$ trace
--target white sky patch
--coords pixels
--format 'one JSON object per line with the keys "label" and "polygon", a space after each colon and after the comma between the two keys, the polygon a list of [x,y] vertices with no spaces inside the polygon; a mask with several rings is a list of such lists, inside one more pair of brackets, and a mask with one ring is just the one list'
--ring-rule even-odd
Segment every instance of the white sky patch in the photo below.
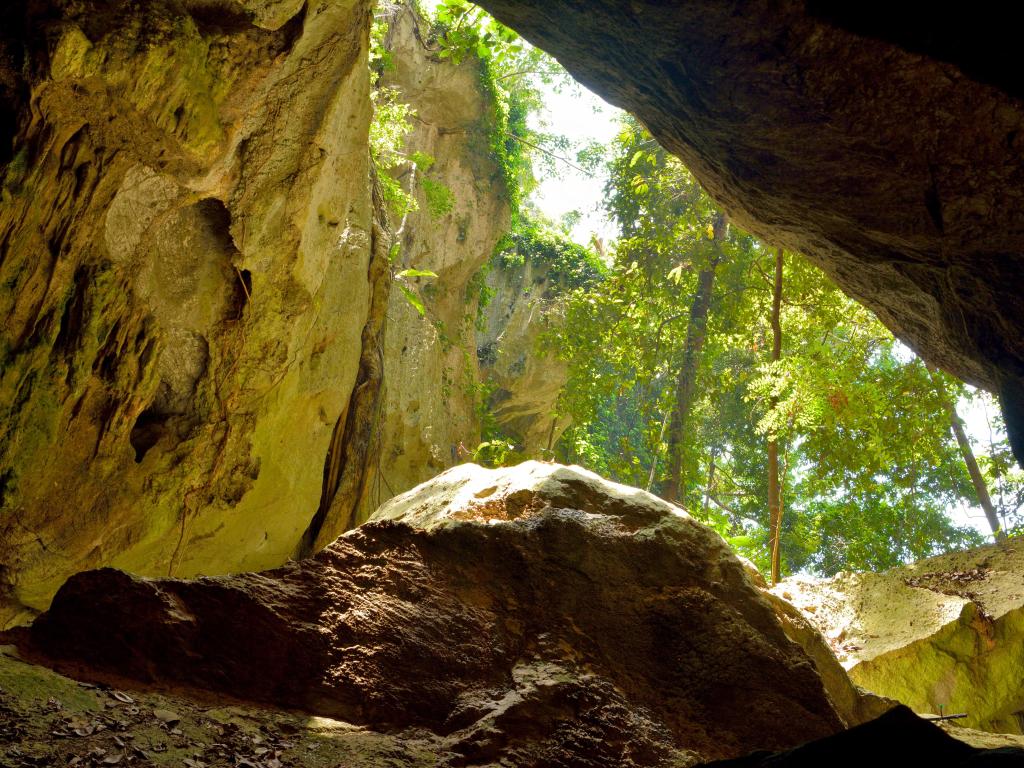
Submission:
{"label": "white sky patch", "polygon": [[[583,216],[571,233],[573,240],[586,246],[594,234],[607,242],[615,238],[616,229],[605,213],[602,204],[607,175],[602,167],[592,177],[577,170],[566,163],[555,161],[556,173],[541,178],[540,184],[531,199],[538,208],[557,223],[566,213],[576,210]],[[619,122],[622,111],[608,104],[580,84],[558,88],[537,82],[545,107],[540,113],[529,115],[529,125],[534,130],[551,132],[563,135],[580,148],[596,141],[607,146],[620,129]],[[575,162],[575,156],[572,152],[568,159]]]}

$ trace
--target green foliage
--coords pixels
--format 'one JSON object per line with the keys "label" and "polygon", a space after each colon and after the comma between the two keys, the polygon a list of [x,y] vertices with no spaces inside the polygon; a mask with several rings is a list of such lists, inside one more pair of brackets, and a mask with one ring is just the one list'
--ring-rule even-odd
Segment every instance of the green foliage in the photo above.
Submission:
{"label": "green foliage", "polygon": [[411,119],[415,113],[409,105],[401,101],[400,94],[395,88],[379,88],[370,93],[374,112],[369,131],[369,142],[372,160],[376,169],[385,202],[392,218],[399,221],[418,207],[415,199],[411,193],[403,189],[400,182],[392,174],[392,170],[406,162],[403,149],[406,138],[412,129]]}
{"label": "green foliage", "polygon": [[543,100],[535,82],[561,86],[572,82],[563,68],[551,57],[522,40],[514,31],[500,23],[475,4],[461,0],[446,0],[437,7],[431,39],[438,45],[438,57],[459,64],[468,61],[479,61],[481,88],[492,108],[479,127],[480,135],[486,138],[485,152],[500,171],[492,182],[502,185],[514,217],[535,186],[536,165],[547,167],[553,160],[553,151],[568,149],[568,141],[564,137],[531,129],[526,118],[541,106]]}
{"label": "green foliage", "polygon": [[514,268],[522,266],[528,261],[534,266],[542,270],[551,291],[564,292],[593,285],[601,281],[608,270],[595,252],[570,240],[567,236],[530,218],[523,216],[518,221],[516,227],[499,242],[496,251],[496,259],[504,268]]}
{"label": "green foliage", "polygon": [[437,278],[437,274],[431,271],[411,268],[399,271],[395,274],[396,284],[409,304],[413,307],[422,318],[425,318],[427,313],[426,307],[421,297],[411,281],[417,278]]}
{"label": "green foliage", "polygon": [[483,466],[493,468],[515,465],[523,461],[522,455],[517,452],[515,444],[511,441],[506,439],[494,439],[481,442],[473,452],[472,461]]}
{"label": "green foliage", "polygon": [[428,177],[422,176],[421,183],[430,216],[435,219],[442,218],[453,210],[455,201],[453,193],[449,187]]}
{"label": "green foliage", "polygon": [[[733,226],[718,251],[712,237],[717,208],[679,162],[665,153],[636,122],[627,119],[610,153],[606,207],[620,228],[611,265],[600,282],[570,292],[565,325],[553,342],[570,364],[571,377],[559,407],[575,421],[558,446],[562,456],[623,482],[644,487],[652,476],[657,492],[665,470],[664,426],[674,404],[675,381],[688,328],[688,309],[701,271],[715,264],[714,289],[684,454],[684,495],[689,511],[713,526],[742,553],[767,566],[766,442],[770,436],[780,443],[784,504],[782,548],[784,570],[830,574],[842,569],[884,568],[951,548],[980,543],[982,537],[949,521],[949,508],[976,502],[941,398],[957,402],[965,389],[944,378],[945,394],[938,392],[928,372],[871,314],[847,298],[819,271],[794,254],[786,256],[782,316],[784,347],[781,361],[770,364],[771,329],[768,323],[775,252]],[[982,462],[994,482],[1003,475],[1002,510],[1019,514],[1024,493],[1014,493],[1012,457],[1006,449],[992,450]]]}

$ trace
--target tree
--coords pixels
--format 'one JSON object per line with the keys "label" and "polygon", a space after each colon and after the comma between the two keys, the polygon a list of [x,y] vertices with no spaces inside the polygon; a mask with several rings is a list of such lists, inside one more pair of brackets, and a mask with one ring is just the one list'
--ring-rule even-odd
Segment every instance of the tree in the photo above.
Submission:
{"label": "tree", "polygon": [[[780,543],[783,508],[778,456],[778,437],[770,433],[767,440],[769,535],[770,563],[770,580],[772,585],[778,582],[780,574]],[[777,364],[781,361],[782,345],[781,310],[782,304],[784,261],[784,251],[780,248],[776,251],[771,315],[772,341],[771,364]],[[770,404],[771,408],[778,408],[777,398],[773,397]]]}
{"label": "tree", "polygon": [[572,369],[561,407],[576,420],[560,445],[560,455],[627,483],[657,488],[712,525],[775,578],[802,568],[830,574],[844,568],[883,568],[981,540],[973,531],[954,525],[944,512],[972,497],[972,487],[944,411],[921,365],[872,315],[842,294],[822,273],[798,256],[770,249],[735,227],[725,229],[723,216],[679,163],[664,153],[635,121],[627,121],[610,149],[606,205],[621,234],[607,249],[613,263],[598,287],[578,290],[570,298],[565,329],[556,341]]}

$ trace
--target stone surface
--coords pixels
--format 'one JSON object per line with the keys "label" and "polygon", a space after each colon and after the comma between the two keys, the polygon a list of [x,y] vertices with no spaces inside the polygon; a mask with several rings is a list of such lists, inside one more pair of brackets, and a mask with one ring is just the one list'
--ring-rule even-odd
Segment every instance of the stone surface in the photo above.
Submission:
{"label": "stone surface", "polygon": [[[417,112],[406,149],[434,156],[428,179],[451,189],[453,210],[432,216],[421,184],[415,187],[421,209],[407,220],[397,266],[433,270],[439,279],[405,281],[423,297],[429,315],[423,320],[398,291],[390,298],[389,234],[373,195],[367,153],[371,111],[366,51],[369,2],[334,0],[308,11],[298,1],[158,2],[135,7],[54,2],[5,4],[0,33],[0,98],[14,155],[4,158],[0,216],[0,312],[3,316],[0,456],[0,626],[24,621],[43,608],[70,573],[107,564],[147,575],[195,575],[267,568],[324,545],[368,515],[379,502],[464,459],[478,445],[484,388],[477,362],[477,311],[484,266],[510,221],[499,169],[488,153],[492,108],[474,59],[456,65],[432,55],[407,6],[388,7],[396,20],[386,42],[394,64],[382,80]],[[556,374],[542,393],[551,407],[563,377]],[[39,27],[54,42],[51,50],[26,29]],[[38,71],[20,66],[24,56],[46,59]],[[535,365],[520,385],[538,393]],[[69,526],[65,501],[75,498],[75,524]],[[513,375],[501,383],[517,392]],[[534,333],[517,321],[518,335]]]}
{"label": "stone surface", "polygon": [[977,748],[957,740],[938,727],[919,718],[906,707],[898,707],[872,721],[841,733],[802,745],[794,749],[774,754],[761,753],[742,758],[708,763],[706,768],[817,768],[824,765],[833,768],[861,768],[866,765],[895,766],[941,766],[951,768],[1007,768],[1024,765],[1024,750],[1014,746],[1004,746],[992,749]]}
{"label": "stone surface", "polygon": [[1001,392],[1017,456],[1024,462],[1024,144],[1024,78],[1015,59],[1018,46],[1011,30],[990,13],[967,14],[951,5],[903,15],[877,3],[837,4],[791,0],[664,2],[650,0],[483,0],[482,5],[556,58],[582,82],[613,103],[636,114],[668,150],[678,155],[739,225],[775,244],[804,252],[926,359],[973,383]]}
{"label": "stone surface", "polygon": [[484,311],[483,328],[477,339],[477,353],[483,378],[489,387],[488,406],[502,432],[510,436],[524,454],[533,458],[552,456],[552,448],[571,422],[568,418],[556,415],[555,410],[561,391],[568,379],[568,365],[553,353],[543,348],[542,336],[564,320],[560,287],[552,283],[550,264],[533,255],[523,258],[520,266],[512,266],[497,253],[486,284],[493,293]]}
{"label": "stone surface", "polygon": [[878,717],[899,703],[859,689],[851,680],[828,643],[819,631],[792,604],[765,589],[764,594],[774,609],[788,637],[802,648],[812,661],[835,708],[848,726],[860,725]]}
{"label": "stone surface", "polygon": [[965,713],[969,716],[957,723],[973,728],[1015,734],[1024,733],[1024,686],[1020,672],[1024,667],[1024,543],[1012,541],[1005,545],[994,545],[935,557],[880,574],[847,572],[826,580],[795,576],[776,585],[773,592],[793,605],[824,635],[855,683],[875,693],[895,699],[922,713]]}
{"label": "stone surface", "polygon": [[841,725],[812,666],[799,647],[789,641],[768,605],[720,538],[676,508],[644,492],[618,486],[578,468],[530,462],[504,471],[460,466],[386,505],[373,520],[340,538],[316,557],[262,573],[192,580],[147,580],[107,569],[75,575],[62,587],[51,607],[22,637],[23,649],[93,676],[199,688],[341,719],[374,729],[425,728],[466,764],[565,765],[669,765],[744,754],[756,748],[780,749],[837,731]]}
{"label": "stone surface", "polygon": [[0,437],[0,625],[46,607],[55,589],[74,571],[109,564],[152,575],[224,572],[275,566],[289,557],[318,504],[327,445],[355,386],[372,288],[369,273],[373,227],[367,144],[370,110],[366,56],[370,3],[363,0],[327,0],[309,8],[297,1],[107,3],[5,2],[0,64],[5,110],[14,109],[0,142],[14,151],[4,162],[0,212],[0,407],[4,416]]}
{"label": "stone surface", "polygon": [[[490,150],[494,105],[482,86],[481,62],[470,56],[457,65],[440,58],[427,42],[424,25],[408,7],[397,6],[385,44],[392,53],[393,67],[385,71],[379,85],[395,90],[398,99],[414,108],[413,128],[405,142],[405,154],[424,153],[435,161],[424,174],[429,183],[444,185],[452,193],[453,209],[441,215],[432,213],[421,182],[413,187],[419,207],[406,221],[396,268],[432,271],[438,278],[409,278],[402,283],[422,298],[426,316],[421,316],[400,291],[394,291],[389,304],[384,354],[387,371],[380,429],[380,459],[372,485],[363,503],[361,520],[384,501],[469,458],[480,443],[484,410],[527,457],[540,457],[550,438],[557,439],[568,423],[560,419],[552,432],[551,414],[566,379],[566,366],[538,349],[538,337],[556,317],[543,263],[509,267],[494,251],[509,228],[511,216],[502,171]],[[408,189],[410,167],[395,168],[394,175]],[[485,290],[492,295],[484,308],[480,303]]]}
{"label": "stone surface", "polygon": [[[454,198],[452,210],[442,215],[432,214],[421,182],[413,189],[420,208],[407,218],[396,268],[432,271],[438,278],[411,278],[403,284],[421,296],[427,315],[421,316],[399,290],[390,297],[384,354],[387,368],[382,409],[379,473],[364,508],[364,518],[383,501],[464,460],[480,441],[480,378],[476,358],[476,320],[480,286],[478,275],[511,222],[499,166],[489,153],[493,104],[482,88],[480,62],[470,56],[459,65],[440,59],[426,46],[414,12],[401,6],[389,30],[387,45],[392,52],[393,68],[385,72],[380,86],[397,90],[397,98],[414,108],[413,129],[405,141],[405,153],[421,152],[435,159],[425,176],[429,182],[446,186]],[[394,171],[404,189],[409,189],[409,166]]]}

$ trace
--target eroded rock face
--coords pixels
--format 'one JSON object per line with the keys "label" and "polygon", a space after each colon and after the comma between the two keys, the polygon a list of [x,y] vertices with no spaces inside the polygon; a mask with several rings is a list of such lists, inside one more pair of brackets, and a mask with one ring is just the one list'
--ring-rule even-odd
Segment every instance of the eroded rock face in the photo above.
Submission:
{"label": "eroded rock face", "polygon": [[262,573],[184,581],[139,579],[110,569],[77,574],[59,592],[50,611],[35,621],[26,646],[53,659],[147,682],[184,684],[378,727],[428,729],[465,763],[506,761],[518,765],[685,765],[704,759],[742,755],[756,748],[783,748],[837,731],[842,726],[805,654],[791,642],[722,539],[672,506],[641,491],[609,483],[581,469],[530,462],[504,471],[462,465],[389,502],[366,525],[343,536],[314,558]]}
{"label": "eroded rock face", "polygon": [[990,545],[965,552],[948,554],[882,573],[845,573],[824,581],[800,576],[788,579],[773,588],[773,593],[794,605],[827,639],[854,682],[873,692],[895,699],[920,712],[967,713],[963,726],[1002,733],[1024,733],[1024,688],[1020,671],[1024,668],[1024,544],[1012,541],[1004,545]]}
{"label": "eroded rock face", "polygon": [[[395,89],[398,99],[414,109],[413,129],[405,142],[406,154],[423,153],[435,160],[413,188],[419,207],[406,220],[396,268],[433,271],[437,278],[409,278],[404,286],[417,292],[426,309],[423,317],[399,290],[394,291],[389,306],[384,355],[387,367],[381,425],[380,473],[363,509],[367,516],[384,500],[413,487],[465,459],[480,441],[480,380],[475,351],[477,309],[480,287],[477,277],[511,222],[501,169],[489,152],[494,105],[482,86],[480,61],[471,57],[456,65],[439,57],[425,45],[421,23],[410,8],[401,7],[393,21],[386,42],[392,54],[393,67],[385,72],[380,85]],[[450,191],[451,211],[433,210],[424,189],[433,183]],[[408,190],[410,168],[398,169],[399,182]]]}
{"label": "eroded rock face", "polygon": [[222,572],[275,566],[289,557],[318,503],[327,444],[355,386],[374,287],[374,234],[367,143],[370,108],[366,59],[369,0],[281,1],[107,3],[5,2],[0,74],[3,169],[0,214],[0,368],[0,506],[0,624],[45,607],[56,588],[73,572],[105,563],[152,575]]}
{"label": "eroded rock face", "polygon": [[999,24],[949,8],[905,16],[872,3],[838,8],[823,2],[656,2],[652,0],[483,0],[481,5],[558,59],[580,80],[612,102],[638,115],[667,149],[678,155],[739,224],[770,242],[804,252],[928,360],[973,383],[1001,393],[1017,457],[1024,461],[1024,116],[1021,68],[1012,60],[1017,42]]}
{"label": "eroded rock face", "polygon": [[488,407],[504,433],[510,435],[525,455],[533,457],[551,456],[554,445],[571,423],[570,419],[555,413],[559,396],[568,379],[568,364],[543,347],[542,336],[564,321],[560,287],[551,280],[551,265],[540,259],[527,256],[519,266],[511,266],[497,253],[486,282],[493,293],[484,312],[483,332],[477,338],[477,354],[483,378],[489,386]]}

